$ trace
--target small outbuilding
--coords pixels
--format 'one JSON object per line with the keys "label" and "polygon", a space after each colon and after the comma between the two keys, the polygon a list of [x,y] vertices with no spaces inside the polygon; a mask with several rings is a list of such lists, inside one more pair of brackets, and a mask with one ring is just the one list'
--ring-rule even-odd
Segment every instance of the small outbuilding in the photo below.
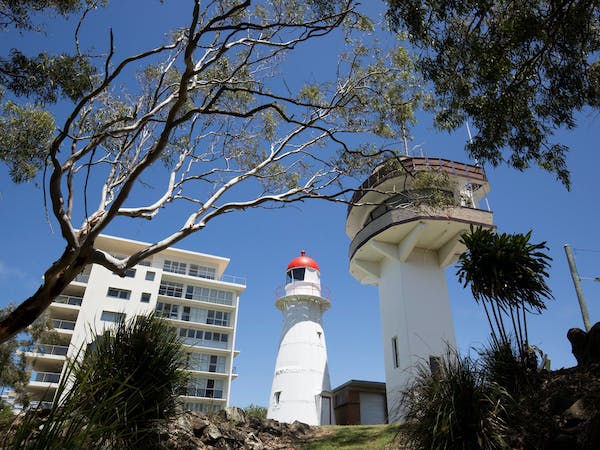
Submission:
{"label": "small outbuilding", "polygon": [[379,382],[355,380],[351,380],[343,384],[333,390],[334,408],[335,417],[337,425],[366,425],[383,424],[388,423],[386,391],[386,384],[383,382]]}

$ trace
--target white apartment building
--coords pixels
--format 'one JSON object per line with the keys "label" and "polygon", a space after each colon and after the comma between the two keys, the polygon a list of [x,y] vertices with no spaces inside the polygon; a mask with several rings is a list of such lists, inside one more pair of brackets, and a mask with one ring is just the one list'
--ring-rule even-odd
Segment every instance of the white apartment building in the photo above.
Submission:
{"label": "white apartment building", "polygon": [[[180,397],[186,409],[201,412],[217,411],[229,404],[231,381],[237,377],[234,358],[238,353],[235,349],[237,317],[239,297],[245,288],[245,279],[222,275],[230,259],[184,250],[168,248],[128,270],[125,277],[114,274],[102,266],[93,264],[86,268],[49,307],[48,312],[58,339],[50,343],[41,342],[26,354],[32,373],[27,389],[33,402],[48,402],[53,401],[67,358],[74,356],[83,345],[92,341],[104,328],[124,319],[154,311],[176,328],[187,354],[185,370],[191,372],[186,394]],[[148,244],[140,242],[102,235],[97,238],[97,246],[117,257],[130,255]]]}

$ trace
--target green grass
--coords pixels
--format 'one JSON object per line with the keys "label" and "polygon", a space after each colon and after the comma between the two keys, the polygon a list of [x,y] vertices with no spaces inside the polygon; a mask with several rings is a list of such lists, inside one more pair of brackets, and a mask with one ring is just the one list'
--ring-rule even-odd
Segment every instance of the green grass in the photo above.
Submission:
{"label": "green grass", "polygon": [[298,446],[299,450],[385,450],[398,448],[398,443],[399,434],[402,429],[402,425],[394,424],[392,425],[375,425],[353,426],[339,426],[323,427],[329,432],[323,438]]}

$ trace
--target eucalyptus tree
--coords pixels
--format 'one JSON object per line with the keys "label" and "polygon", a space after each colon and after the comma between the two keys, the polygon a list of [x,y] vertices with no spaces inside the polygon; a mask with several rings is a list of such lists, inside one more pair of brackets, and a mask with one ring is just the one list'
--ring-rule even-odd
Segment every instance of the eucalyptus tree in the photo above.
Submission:
{"label": "eucalyptus tree", "polygon": [[[140,261],[205,228],[213,219],[228,213],[266,205],[281,205],[314,197],[344,202],[346,177],[368,169],[383,152],[370,142],[375,138],[393,140],[412,119],[415,106],[424,98],[410,58],[401,46],[384,53],[367,33],[372,23],[357,12],[355,0],[322,1],[280,0],[198,0],[185,2],[164,2],[162,8],[191,8],[183,27],[171,31],[166,41],[123,59],[116,58],[115,39],[111,32],[104,58],[86,58],[94,63],[94,71],[83,71],[82,79],[92,80],[81,96],[72,98],[72,107],[66,113],[45,109],[47,139],[31,140],[26,130],[32,123],[24,114],[3,115],[11,123],[3,132],[10,135],[13,148],[34,148],[43,164],[42,181],[49,217],[57,224],[66,249],[45,272],[41,286],[0,323],[0,341],[5,340],[33,321],[87,264],[96,263],[120,275]],[[96,238],[115,220],[146,221],[176,210],[180,224],[159,239],[127,258],[117,258],[95,247]],[[346,47],[329,77],[315,77],[304,85],[296,80],[307,62],[294,60],[295,50],[311,44],[313,51],[330,43]],[[86,8],[81,19],[72,24],[77,32],[95,17]],[[76,55],[85,56],[79,34],[74,32]],[[322,67],[313,67],[310,72],[320,72]],[[143,190],[150,183],[154,190]]]}
{"label": "eucalyptus tree", "polygon": [[600,107],[600,3],[596,0],[547,1],[543,0],[448,1],[444,0],[387,0],[389,7],[388,16],[394,29],[404,32],[419,54],[419,68],[425,78],[433,83],[439,106],[436,121],[441,128],[456,129],[470,119],[477,132],[466,148],[475,159],[497,165],[504,161],[521,171],[533,163],[555,174],[568,189],[570,181],[566,160],[568,148],[552,139],[553,132],[562,128],[570,129],[577,125],[574,113],[587,107],[596,113]]}

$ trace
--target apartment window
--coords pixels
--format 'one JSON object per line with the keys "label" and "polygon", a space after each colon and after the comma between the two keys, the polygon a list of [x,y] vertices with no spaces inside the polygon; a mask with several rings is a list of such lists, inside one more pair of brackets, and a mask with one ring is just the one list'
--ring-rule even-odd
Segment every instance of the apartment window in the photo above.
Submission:
{"label": "apartment window", "polygon": [[398,347],[397,336],[393,336],[395,337],[392,337],[392,348],[393,362],[394,368],[399,368],[399,360]]}
{"label": "apartment window", "polygon": [[203,266],[195,264],[190,264],[189,271],[189,275],[191,276],[210,279],[216,279],[216,269],[211,267]]}
{"label": "apartment window", "polygon": [[229,326],[229,313],[226,312],[209,310],[207,316],[206,323],[221,326]]}
{"label": "apartment window", "polygon": [[187,264],[182,262],[175,261],[165,260],[163,265],[163,269],[164,271],[178,274],[186,274],[187,266]]}
{"label": "apartment window", "polygon": [[120,289],[111,287],[109,287],[107,292],[107,296],[120,299],[128,300],[130,299],[131,291],[129,290]]}
{"label": "apartment window", "polygon": [[145,280],[150,281],[154,281],[155,277],[155,272],[151,271],[147,271],[145,276]]}
{"label": "apartment window", "polygon": [[179,297],[179,298],[183,296],[183,289],[184,285],[181,283],[172,282],[168,281],[161,281],[159,289],[159,294],[162,295],[175,297]]}
{"label": "apartment window", "polygon": [[149,303],[151,299],[151,294],[149,293],[143,293],[142,292],[140,301],[143,303]]}
{"label": "apartment window", "polygon": [[123,313],[114,312],[110,311],[102,311],[101,316],[101,320],[103,321],[116,323],[125,321],[125,314]]}
{"label": "apartment window", "polygon": [[136,273],[136,269],[134,268],[130,268],[125,271],[125,277],[134,278]]}
{"label": "apartment window", "polygon": [[182,321],[190,321],[191,308],[186,306],[186,307],[183,308],[183,312],[181,318]]}
{"label": "apartment window", "polygon": [[151,260],[147,259],[145,259],[141,261],[137,264],[139,265],[144,266],[151,266]]}
{"label": "apartment window", "polygon": [[172,319],[178,319],[178,305],[175,305],[166,303],[158,302],[155,310],[158,316],[167,318]]}

